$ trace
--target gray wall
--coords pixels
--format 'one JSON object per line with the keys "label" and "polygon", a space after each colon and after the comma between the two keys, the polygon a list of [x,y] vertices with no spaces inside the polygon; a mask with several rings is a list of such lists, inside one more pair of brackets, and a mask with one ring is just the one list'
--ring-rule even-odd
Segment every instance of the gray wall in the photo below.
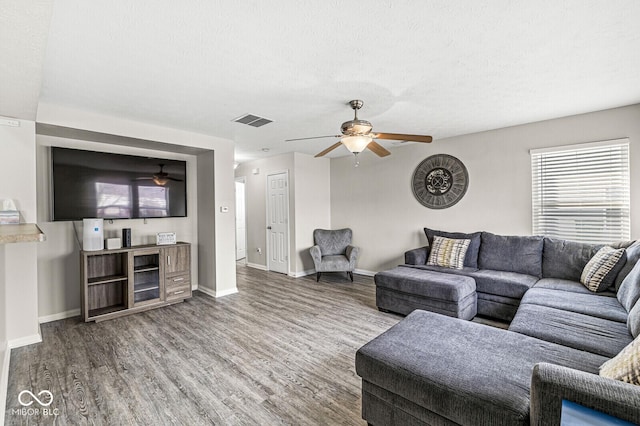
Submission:
{"label": "gray wall", "polygon": [[[430,144],[413,144],[391,150],[393,155],[381,159],[368,152],[362,153],[360,167],[354,168],[351,156],[331,160],[331,223],[334,228],[351,226],[354,231],[354,243],[362,248],[357,268],[369,271],[377,271],[393,267],[403,262],[403,251],[427,244],[422,227],[454,231],[469,231],[484,230],[504,234],[528,234],[532,233],[530,149],[628,137],[630,141],[631,169],[631,212],[640,211],[640,147],[640,105],[625,107],[434,141]],[[424,207],[415,200],[410,185],[413,172],[418,164],[428,156],[442,153],[450,154],[460,159],[467,167],[470,181],[467,193],[459,203],[448,209],[432,210]],[[640,222],[631,217],[632,238],[640,238]]]}
{"label": "gray wall", "polygon": [[[211,241],[215,240],[215,225],[213,219],[215,216],[215,199],[214,195],[211,191],[214,181],[214,152],[209,152],[198,155],[197,160],[198,166],[197,173],[197,177],[199,184],[197,194],[198,201],[197,214],[200,219],[200,223],[197,234],[200,241]],[[215,291],[215,269],[216,271],[215,246],[206,243],[205,245],[198,247],[202,261],[198,263],[198,273],[202,280],[202,287]]]}

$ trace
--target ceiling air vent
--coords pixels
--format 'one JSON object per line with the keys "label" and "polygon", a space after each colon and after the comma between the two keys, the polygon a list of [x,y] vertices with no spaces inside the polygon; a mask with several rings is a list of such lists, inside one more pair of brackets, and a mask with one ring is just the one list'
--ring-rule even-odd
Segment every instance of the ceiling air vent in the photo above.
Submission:
{"label": "ceiling air vent", "polygon": [[260,127],[267,124],[273,121],[265,118],[250,114],[246,114],[231,121],[243,124],[246,124],[253,127]]}

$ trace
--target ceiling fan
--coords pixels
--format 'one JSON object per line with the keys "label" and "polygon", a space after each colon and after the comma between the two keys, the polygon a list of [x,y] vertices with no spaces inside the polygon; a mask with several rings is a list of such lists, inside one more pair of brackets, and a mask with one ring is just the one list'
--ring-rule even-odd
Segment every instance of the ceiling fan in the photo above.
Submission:
{"label": "ceiling fan", "polygon": [[285,141],[293,141],[315,139],[333,137],[342,139],[338,142],[314,156],[317,157],[322,157],[342,145],[343,145],[356,156],[365,149],[369,149],[377,155],[383,157],[390,155],[391,153],[381,145],[377,143],[374,139],[379,139],[408,141],[426,143],[432,142],[432,137],[424,135],[417,135],[390,133],[384,133],[372,132],[373,125],[368,120],[362,120],[358,118],[358,111],[364,104],[362,100],[351,100],[349,104],[354,111],[354,119],[341,124],[341,135],[333,135],[314,137],[291,139]]}
{"label": "ceiling fan", "polygon": [[152,176],[146,177],[139,177],[135,180],[152,180],[156,185],[160,186],[164,186],[170,181],[176,181],[180,182],[184,180],[170,177],[168,173],[163,170],[165,164],[159,164],[160,168],[160,171],[156,173]]}

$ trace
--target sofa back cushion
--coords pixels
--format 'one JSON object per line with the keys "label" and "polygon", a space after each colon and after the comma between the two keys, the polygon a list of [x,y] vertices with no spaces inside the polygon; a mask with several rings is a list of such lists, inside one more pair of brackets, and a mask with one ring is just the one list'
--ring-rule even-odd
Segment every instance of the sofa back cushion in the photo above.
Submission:
{"label": "sofa back cushion", "polygon": [[634,338],[638,338],[640,335],[640,303],[636,303],[629,313],[627,320],[627,324],[629,331]]}
{"label": "sofa back cushion", "polygon": [[627,259],[625,264],[622,268],[615,280],[615,290],[618,291],[627,275],[630,273],[637,263],[640,258],[640,241],[636,241],[629,245],[626,249],[626,255]]}
{"label": "sofa back cushion", "polygon": [[453,239],[467,239],[471,240],[464,260],[464,267],[478,268],[478,255],[481,242],[481,232],[470,233],[448,232],[435,230],[427,228],[423,228],[430,247],[433,245],[433,240],[434,236],[438,236]]}
{"label": "sofa back cushion", "polygon": [[584,268],[589,261],[603,245],[598,245],[545,237],[542,260],[542,276],[545,278],[557,278],[575,281],[579,281]]}
{"label": "sofa back cushion", "polygon": [[481,237],[481,242],[478,260],[478,265],[480,269],[487,269],[511,272],[515,272],[540,277],[542,276],[542,263],[543,237],[539,236],[503,236],[497,235],[487,232],[482,232]]}
{"label": "sofa back cushion", "polygon": [[637,262],[636,264],[624,279],[616,295],[617,298],[621,305],[629,312],[640,298],[640,262]]}

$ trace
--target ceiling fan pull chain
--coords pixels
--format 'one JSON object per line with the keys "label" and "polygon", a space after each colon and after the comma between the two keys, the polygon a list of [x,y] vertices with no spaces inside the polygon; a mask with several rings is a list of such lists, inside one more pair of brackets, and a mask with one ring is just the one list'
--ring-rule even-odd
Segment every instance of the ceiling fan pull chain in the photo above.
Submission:
{"label": "ceiling fan pull chain", "polygon": [[358,152],[354,152],[354,168],[357,168],[359,165],[359,161]]}

